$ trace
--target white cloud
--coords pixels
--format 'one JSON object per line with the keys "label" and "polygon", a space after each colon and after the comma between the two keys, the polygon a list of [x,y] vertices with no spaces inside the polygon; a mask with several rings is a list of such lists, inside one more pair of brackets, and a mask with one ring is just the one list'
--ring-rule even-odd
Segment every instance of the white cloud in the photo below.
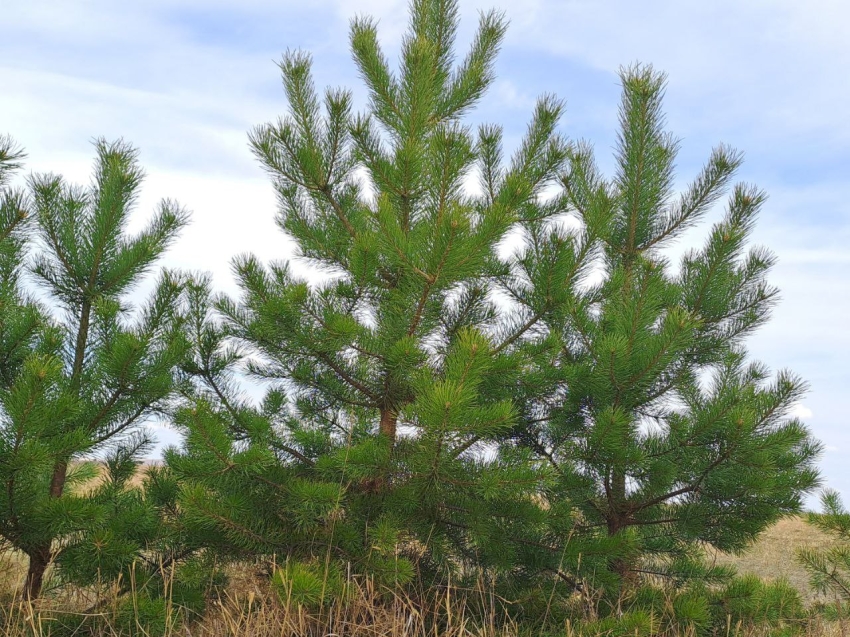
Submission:
{"label": "white cloud", "polygon": [[514,81],[503,78],[497,78],[491,89],[492,94],[502,107],[515,110],[523,111],[524,116],[532,112],[537,102],[537,96],[530,95],[520,90]]}
{"label": "white cloud", "polygon": [[682,120],[690,129],[715,127],[732,121],[749,129],[749,134],[775,135],[779,126],[783,135],[828,132],[835,147],[850,138],[850,125],[843,110],[850,97],[850,85],[839,80],[850,63],[850,42],[844,28],[850,18],[850,6],[845,2],[823,0],[801,3],[792,0],[743,2],[724,0],[708,3],[687,3],[676,0],[651,0],[639,3],[590,0],[529,0],[520,11],[512,11],[513,27],[509,34],[509,45],[544,52],[567,59],[577,60],[610,74],[621,65],[637,61],[651,63],[669,73],[671,86],[684,109]]}
{"label": "white cloud", "polygon": [[805,420],[813,418],[813,411],[801,403],[797,403],[791,411],[789,415],[793,417]]}

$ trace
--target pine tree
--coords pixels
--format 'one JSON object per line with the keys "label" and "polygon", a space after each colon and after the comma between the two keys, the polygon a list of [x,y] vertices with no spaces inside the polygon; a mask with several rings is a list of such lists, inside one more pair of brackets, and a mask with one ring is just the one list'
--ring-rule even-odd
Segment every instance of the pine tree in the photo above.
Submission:
{"label": "pine tree", "polygon": [[698,561],[700,542],[728,551],[741,550],[778,517],[801,510],[801,498],[819,482],[813,462],[820,448],[802,423],[788,415],[806,385],[790,372],[781,371],[772,379],[764,365],[747,361],[744,339],[765,322],[778,294],[765,280],[774,258],[766,249],[745,247],[766,194],[747,184],[734,185],[723,219],[713,226],[702,249],[688,251],[676,268],[664,251],[705,216],[730,185],[742,155],[724,146],[717,147],[698,176],[680,196],[672,192],[678,141],[664,130],[662,107],[665,77],[645,65],[624,69],[615,177],[607,180],[596,167],[590,147],[582,142],[571,147],[569,167],[562,178],[562,206],[577,222],[537,223],[503,281],[503,289],[517,303],[525,336],[511,346],[537,361],[516,390],[526,408],[511,438],[534,450],[558,477],[547,487],[553,529],[563,535],[570,531],[584,537],[609,537],[612,553],[584,562],[583,572],[606,576],[608,583],[633,579],[646,571],[674,576],[709,575]]}
{"label": "pine tree", "polygon": [[[456,65],[453,50],[458,21],[457,2],[418,0],[412,3],[409,31],[403,39],[399,72],[392,71],[378,44],[375,23],[362,17],[351,24],[351,50],[370,97],[366,112],[355,116],[349,91],[327,90],[322,100],[314,88],[308,54],[288,52],[280,66],[290,111],[280,122],[259,127],[250,135],[254,151],[273,179],[280,202],[278,225],[296,241],[300,258],[326,277],[318,284],[297,278],[285,262],[264,266],[251,256],[239,257],[234,266],[243,297],[216,301],[221,323],[198,303],[194,324],[195,361],[186,369],[197,381],[196,401],[177,420],[188,436],[185,447],[167,456],[185,489],[182,506],[199,528],[215,536],[220,550],[261,550],[303,559],[332,557],[398,579],[412,570],[399,549],[423,571],[455,568],[464,561],[511,569],[542,525],[542,510],[533,498],[540,479],[527,451],[516,447],[487,455],[515,423],[517,408],[503,389],[522,370],[502,342],[516,338],[508,327],[496,336],[490,286],[504,268],[495,248],[512,228],[555,212],[538,199],[565,163],[568,147],[555,130],[563,105],[550,96],[539,100],[525,138],[505,166],[499,126],[481,126],[476,133],[462,121],[492,82],[494,60],[506,26],[500,14],[484,13],[468,55]],[[239,393],[234,374],[244,362],[249,376],[272,384],[261,406],[254,406]],[[481,194],[466,189],[467,178],[478,173]]]}
{"label": "pine tree", "polygon": [[[32,214],[32,230],[21,237],[39,239],[30,261],[34,282],[59,312],[49,312],[24,302],[13,276],[4,276],[4,293],[20,299],[32,323],[40,322],[16,339],[4,338],[5,357],[0,408],[3,446],[0,450],[3,483],[0,527],[4,538],[30,558],[25,590],[30,599],[39,596],[46,568],[62,549],[60,541],[72,532],[85,534],[110,514],[108,508],[74,487],[94,477],[90,467],[77,461],[94,452],[113,453],[116,459],[136,457],[147,445],[142,423],[162,409],[172,392],[174,367],[183,359],[186,344],[175,311],[181,290],[180,280],[166,273],[160,277],[150,298],[135,314],[127,298],[186,222],[186,213],[169,201],[163,202],[146,228],[133,237],[125,233],[143,175],[137,160],[137,152],[126,144],[98,141],[94,177],[88,189],[69,185],[56,175],[40,175],[30,178],[28,201],[9,195],[4,201]],[[20,270],[22,244],[20,240],[9,249],[15,254],[10,275]],[[4,222],[10,216],[4,203]]]}

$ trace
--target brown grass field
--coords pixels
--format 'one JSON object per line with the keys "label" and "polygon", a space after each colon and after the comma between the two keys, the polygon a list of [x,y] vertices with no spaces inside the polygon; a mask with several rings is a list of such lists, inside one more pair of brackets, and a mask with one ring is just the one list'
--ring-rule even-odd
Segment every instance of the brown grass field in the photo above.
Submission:
{"label": "brown grass field", "polygon": [[757,543],[742,555],[735,556],[718,553],[712,554],[719,564],[732,564],[742,573],[751,573],[770,580],[784,578],[800,591],[806,599],[816,600],[817,596],[809,587],[807,574],[797,562],[795,558],[796,550],[803,547],[824,548],[832,545],[832,539],[824,533],[808,524],[802,518],[795,517],[782,520],[765,532]]}

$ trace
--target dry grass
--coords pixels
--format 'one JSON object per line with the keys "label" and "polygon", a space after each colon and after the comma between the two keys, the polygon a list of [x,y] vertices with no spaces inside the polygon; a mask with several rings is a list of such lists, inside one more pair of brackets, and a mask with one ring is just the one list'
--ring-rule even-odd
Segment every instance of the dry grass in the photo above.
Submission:
{"label": "dry grass", "polygon": [[[160,465],[155,461],[146,461],[140,463],[134,476],[128,481],[127,486],[131,488],[137,487],[141,487],[148,470],[152,467]],[[95,466],[99,473],[99,477],[78,486],[76,490],[83,491],[97,487],[105,476],[105,466],[101,464],[96,464]]]}
{"label": "dry grass", "polygon": [[[424,607],[405,597],[386,598],[379,595],[366,584],[352,583],[356,588],[354,599],[343,606],[335,605],[316,611],[280,599],[255,584],[247,590],[230,591],[214,602],[202,621],[152,630],[137,621],[130,624],[131,635],[149,637],[538,637],[541,633],[527,625],[521,628],[507,619],[500,601],[492,599],[482,600],[491,613],[483,621],[468,614],[466,607],[455,598],[456,591],[447,590],[444,594],[435,597]],[[19,601],[7,607],[0,607],[0,633],[5,637],[48,637],[56,634],[57,618],[49,602],[35,606]],[[93,637],[121,637],[128,634],[112,610],[106,608],[98,615],[96,622],[74,631],[74,635]],[[847,637],[850,633],[846,627],[815,620],[806,627],[805,637]],[[772,637],[773,632],[770,628],[748,629],[731,623],[717,637]],[[569,637],[612,637],[609,633],[585,633],[567,623],[563,627],[550,628],[546,635]],[[673,634],[666,632],[656,637],[696,637],[692,631]],[[69,616],[66,607],[62,614]],[[60,634],[69,635],[67,629]]]}
{"label": "dry grass", "polygon": [[[251,637],[324,636],[377,637],[382,634],[397,637],[516,637],[535,634],[521,631],[507,619],[504,603],[480,591],[479,606],[488,609],[485,620],[474,620],[457,598],[458,591],[447,591],[436,596],[427,596],[430,600],[427,607],[401,596],[388,598],[372,588],[368,582],[350,581],[353,602],[313,611],[278,598],[269,588],[266,580],[256,577],[253,569],[233,569],[228,589],[212,602],[204,620],[149,637]],[[785,577],[810,599],[814,599],[808,587],[805,572],[795,563],[794,552],[800,546],[828,546],[830,538],[809,527],[801,518],[790,518],[781,522],[767,532],[757,544],[742,556],[716,555],[717,562],[734,564],[741,571],[772,579]],[[0,609],[0,634],[10,637],[45,637],[51,634],[57,608],[79,612],[90,605],[92,599],[70,593],[61,598],[49,597],[34,607],[19,600]],[[0,554],[0,606],[22,582],[24,562],[17,555],[7,552]],[[850,637],[850,626],[814,622],[807,631],[808,637]],[[95,637],[118,637],[112,608],[103,610],[95,632],[89,634]],[[771,631],[748,632],[731,624],[724,637],[768,637]],[[566,637],[586,637],[567,625],[558,633]],[[150,634],[139,630],[138,635]]]}
{"label": "dry grass", "polygon": [[758,542],[741,555],[730,555],[717,552],[713,556],[719,564],[727,564],[735,566],[741,573],[751,573],[770,580],[783,578],[800,591],[804,598],[813,601],[818,598],[809,586],[807,573],[796,560],[796,551],[802,547],[825,548],[832,545],[834,541],[831,537],[808,524],[800,517],[792,517],[780,521],[764,533]]}
{"label": "dry grass", "polygon": [[[321,637],[332,635],[339,637],[518,637],[519,631],[507,618],[502,602],[493,597],[480,599],[480,606],[489,604],[490,612],[483,622],[469,617],[466,605],[455,600],[459,590],[447,589],[443,595],[430,596],[426,606],[402,595],[392,596],[376,589],[369,581],[352,580],[347,583],[346,603],[313,609],[282,599],[263,582],[243,568],[234,572],[229,589],[213,600],[202,620],[168,627],[155,633],[146,631],[141,623],[137,623],[133,634],[155,637]],[[62,616],[82,619],[91,600],[85,598],[56,600],[47,598],[32,604],[18,599],[4,607],[0,603],[0,634],[6,637],[47,637],[55,632],[57,607],[61,607]],[[120,620],[116,607],[99,609],[95,622],[77,634],[95,637],[118,637]]]}

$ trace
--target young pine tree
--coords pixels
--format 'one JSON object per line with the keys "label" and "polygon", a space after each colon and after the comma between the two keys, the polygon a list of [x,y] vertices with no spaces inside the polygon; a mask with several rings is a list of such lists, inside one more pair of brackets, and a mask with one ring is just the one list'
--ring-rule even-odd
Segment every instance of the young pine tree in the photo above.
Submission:
{"label": "young pine tree", "polygon": [[[86,535],[117,510],[71,486],[93,476],[77,461],[95,451],[112,450],[118,459],[139,454],[146,447],[141,423],[162,408],[172,392],[174,367],[183,359],[186,345],[175,311],[182,286],[172,275],[161,276],[148,302],[134,314],[126,296],[139,283],[185,223],[187,214],[170,202],[164,202],[146,228],[133,237],[125,232],[142,177],[135,150],[122,143],[96,142],[97,160],[91,186],[77,188],[50,174],[31,178],[29,202],[33,222],[23,238],[38,237],[38,246],[30,260],[34,281],[61,313],[23,308],[45,325],[39,332],[23,332],[16,341],[5,337],[3,367],[3,387],[0,396],[2,443],[0,450],[3,483],[0,528],[5,539],[30,558],[24,593],[32,599],[40,594],[46,569],[52,558],[62,559],[63,540],[69,532]],[[19,250],[11,273],[17,272],[23,257]],[[4,277],[4,287],[15,287],[14,277]],[[112,472],[107,478],[112,481],[120,472]],[[23,201],[8,196],[5,202]],[[107,535],[104,545],[113,550]]]}
{"label": "young pine tree", "polygon": [[[536,452],[557,475],[548,492],[553,523],[565,533],[572,528],[585,537],[608,536],[614,543],[614,552],[595,567],[621,581],[647,571],[682,576],[703,573],[696,559],[700,542],[728,551],[739,551],[777,518],[800,510],[801,498],[818,483],[814,462],[819,447],[802,423],[788,415],[806,385],[785,370],[772,379],[763,364],[747,362],[744,339],[765,321],[778,293],[764,279],[775,259],[765,248],[744,249],[766,195],[750,185],[734,185],[723,219],[713,226],[702,249],[688,251],[676,268],[664,251],[698,222],[729,187],[742,156],[723,146],[716,148],[700,174],[680,196],[673,193],[674,165],[678,143],[664,128],[662,106],[665,78],[647,66],[624,69],[615,177],[602,177],[586,144],[572,147],[569,168],[562,180],[565,206],[578,220],[578,226],[537,224],[526,248],[517,255],[503,287],[520,305],[529,337],[513,345],[537,357],[536,371],[525,378],[525,413],[513,437]],[[594,570],[586,560],[585,573]]]}
{"label": "young pine tree", "polygon": [[[488,448],[514,425],[517,408],[503,389],[521,369],[493,334],[495,310],[489,296],[492,281],[503,269],[495,248],[511,229],[557,212],[537,198],[563,168],[568,147],[554,130],[563,106],[552,98],[540,99],[523,141],[508,165],[503,164],[500,128],[482,125],[476,133],[462,121],[492,82],[494,60],[506,26],[499,14],[484,14],[467,57],[456,64],[453,48],[458,21],[455,1],[415,0],[397,72],[392,71],[377,42],[376,25],[363,17],[351,24],[352,53],[370,96],[366,112],[355,116],[349,92],[329,89],[321,100],[313,85],[309,56],[289,52],[280,66],[290,111],[280,122],[257,128],[250,137],[255,153],[273,178],[281,206],[277,224],[295,240],[302,260],[326,276],[318,283],[297,278],[284,262],[264,266],[248,255],[234,263],[242,298],[217,302],[223,326],[198,305],[194,363],[187,370],[197,379],[199,397],[177,420],[188,434],[184,450],[170,452],[169,462],[185,485],[183,506],[199,529],[233,549],[257,547],[276,554],[359,562],[367,572],[410,572],[410,562],[397,556],[406,549],[424,570],[453,568],[463,561],[512,568],[540,525],[542,512],[530,495],[537,489],[538,474],[525,449],[514,448],[487,456]],[[242,359],[251,377],[272,383],[261,407],[252,407],[233,384],[233,373]],[[480,195],[466,188],[473,175],[479,174]],[[228,334],[234,338],[230,350],[222,347]],[[507,326],[502,339],[516,338]]]}
{"label": "young pine tree", "polygon": [[827,548],[817,548],[807,547],[798,551],[798,560],[809,573],[812,588],[829,600],[827,608],[829,614],[839,618],[846,619],[850,610],[850,513],[843,504],[838,492],[826,489],[821,498],[823,513],[809,513],[807,521],[813,526],[830,535],[835,542]]}

